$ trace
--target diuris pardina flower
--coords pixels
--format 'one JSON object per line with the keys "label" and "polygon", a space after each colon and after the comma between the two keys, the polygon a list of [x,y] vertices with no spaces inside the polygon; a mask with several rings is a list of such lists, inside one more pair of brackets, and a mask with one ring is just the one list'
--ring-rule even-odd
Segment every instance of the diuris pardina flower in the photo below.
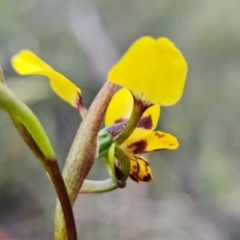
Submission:
{"label": "diuris pardina flower", "polygon": [[[187,72],[187,64],[182,54],[174,45],[171,41],[166,38],[160,38],[156,39],[149,37],[142,37],[134,43],[120,60],[110,70],[108,74],[108,80],[123,87],[114,97],[107,110],[105,123],[109,131],[113,133],[113,138],[111,141],[122,149],[129,156],[131,164],[130,175],[133,180],[138,181],[148,181],[152,179],[151,169],[146,159],[140,155],[149,152],[164,149],[176,149],[178,145],[177,139],[169,134],[154,130],[157,124],[160,113],[160,106],[169,106],[174,104],[181,98],[185,83]],[[26,49],[12,57],[12,64],[14,69],[21,75],[39,74],[48,77],[53,90],[63,99],[81,111],[84,112],[81,93],[80,89],[65,77],[56,71],[31,52]]]}
{"label": "diuris pardina flower", "polygon": [[[157,125],[160,114],[160,109],[159,105],[153,105],[146,110],[133,133],[130,136],[120,147],[126,152],[129,157],[131,164],[130,177],[135,181],[148,181],[152,180],[152,176],[151,169],[149,165],[147,160],[142,155],[142,154],[157,150],[174,149],[178,148],[179,145],[176,138],[171,135],[170,134],[158,131],[154,131]],[[126,89],[122,88],[114,95],[108,107],[105,117],[105,124],[109,129],[113,135],[118,134],[119,125],[128,121],[131,115],[134,103],[133,97],[131,93]]]}

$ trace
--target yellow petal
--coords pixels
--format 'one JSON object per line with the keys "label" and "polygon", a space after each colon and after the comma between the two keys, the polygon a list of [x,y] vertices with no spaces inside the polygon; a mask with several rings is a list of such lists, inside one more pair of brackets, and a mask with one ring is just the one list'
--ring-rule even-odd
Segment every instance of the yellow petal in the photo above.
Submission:
{"label": "yellow petal", "polygon": [[121,89],[115,93],[107,109],[105,117],[105,125],[108,126],[118,123],[122,121],[130,118],[133,107],[133,97],[132,95],[127,89],[123,88]]}
{"label": "yellow petal", "polygon": [[139,141],[129,139],[125,141],[123,145],[122,146],[125,150],[131,154],[136,155],[140,155],[144,153],[159,150],[164,150],[168,149],[170,150],[177,149],[179,145],[179,144],[176,138],[170,134],[158,131],[154,131],[156,132],[152,132],[138,140]]}
{"label": "yellow petal", "polygon": [[[111,101],[106,112],[105,121],[105,125],[108,126],[112,125],[116,123],[119,123],[130,118],[132,112],[133,106],[133,99],[132,95],[127,89],[123,88],[116,92]],[[158,123],[158,120],[160,116],[160,108],[157,104],[153,106],[149,107],[144,113],[137,127],[130,137],[132,139],[136,139],[146,135],[155,129]]]}
{"label": "yellow petal", "polygon": [[69,80],[61,74],[48,65],[32,52],[28,50],[23,50],[12,57],[12,66],[16,72],[22,75],[34,75],[32,74],[42,75],[48,77],[50,81],[50,85],[58,96],[73,106],[79,109],[79,104],[81,104],[81,90],[76,86]]}
{"label": "yellow petal", "polygon": [[183,92],[187,73],[187,64],[182,54],[168,38],[161,38],[155,39],[151,37],[142,37],[133,44],[118,63],[111,68],[108,74],[108,80],[112,82],[128,89],[138,98],[146,102],[167,106],[175,104],[181,97]]}
{"label": "yellow petal", "polygon": [[137,157],[139,158],[132,157],[130,161],[131,163],[130,178],[135,181],[137,182],[142,181],[148,182],[152,180],[153,178],[151,171],[151,169],[147,160],[148,159],[146,159],[142,157]]}

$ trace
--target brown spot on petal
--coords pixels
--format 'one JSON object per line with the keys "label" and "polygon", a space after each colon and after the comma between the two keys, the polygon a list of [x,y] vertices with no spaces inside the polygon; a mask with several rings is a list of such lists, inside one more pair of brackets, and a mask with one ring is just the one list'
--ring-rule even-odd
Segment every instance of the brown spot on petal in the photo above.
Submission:
{"label": "brown spot on petal", "polygon": [[149,116],[145,117],[142,118],[139,122],[137,127],[139,128],[150,129],[152,128],[153,124],[152,119],[150,114]]}
{"label": "brown spot on petal", "polygon": [[160,134],[159,132],[155,132],[155,135],[159,138],[161,138],[165,136],[165,134],[164,133]]}
{"label": "brown spot on petal", "polygon": [[135,165],[131,167],[133,169],[131,170],[138,171],[138,167]]}
{"label": "brown spot on petal", "polygon": [[116,124],[126,121],[127,119],[120,118],[116,120],[113,122]]}
{"label": "brown spot on petal", "polygon": [[141,93],[139,97],[134,95],[133,93],[132,93],[134,100],[134,105],[137,105],[140,109],[145,110],[154,104],[145,101],[140,98],[142,97],[144,99],[143,95],[145,94]]}
{"label": "brown spot on petal", "polygon": [[131,174],[129,175],[132,180],[136,182],[139,182],[139,180],[135,175]]}
{"label": "brown spot on petal", "polygon": [[117,180],[121,181],[121,179],[125,177],[124,173],[122,171],[119,167],[115,165],[114,167],[115,171],[115,175],[117,179]]}
{"label": "brown spot on petal", "polygon": [[145,177],[144,175],[144,179],[143,177],[142,181],[148,182],[152,180],[152,175],[148,173]]}
{"label": "brown spot on petal", "polygon": [[136,142],[135,142],[127,146],[129,147],[133,154],[141,154],[145,152],[147,145],[147,141],[145,140],[141,140]]}

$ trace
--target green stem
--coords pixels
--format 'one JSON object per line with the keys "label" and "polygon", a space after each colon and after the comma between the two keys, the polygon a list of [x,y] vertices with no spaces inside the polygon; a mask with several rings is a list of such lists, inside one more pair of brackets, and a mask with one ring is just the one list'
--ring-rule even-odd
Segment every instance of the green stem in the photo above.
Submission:
{"label": "green stem", "polygon": [[119,145],[121,145],[133,132],[137,126],[141,118],[147,107],[148,106],[142,105],[144,104],[139,104],[139,102],[134,99],[134,105],[132,113],[130,118],[127,124],[127,125],[123,131],[116,139],[116,143]]}
{"label": "green stem", "polygon": [[111,178],[108,179],[100,181],[87,180],[86,178],[83,183],[83,184],[79,193],[81,194],[88,193],[102,193],[114,190],[118,188],[118,186],[113,182]]}
{"label": "green stem", "polygon": [[68,240],[76,240],[77,236],[73,214],[67,192],[54,152],[47,136],[39,121],[29,108],[16,97],[13,92],[4,85],[0,83],[0,108],[7,112],[11,116],[12,120],[20,134],[36,156],[40,161],[49,175],[53,183],[61,203],[68,232]]}
{"label": "green stem", "polygon": [[29,132],[36,143],[40,148],[44,155],[49,157],[55,159],[55,154],[52,148],[49,140],[45,132],[40,123],[36,117],[28,107],[22,102],[17,97],[13,92],[4,85],[0,84],[0,108],[8,113],[12,116],[19,122],[23,124],[28,132]]}

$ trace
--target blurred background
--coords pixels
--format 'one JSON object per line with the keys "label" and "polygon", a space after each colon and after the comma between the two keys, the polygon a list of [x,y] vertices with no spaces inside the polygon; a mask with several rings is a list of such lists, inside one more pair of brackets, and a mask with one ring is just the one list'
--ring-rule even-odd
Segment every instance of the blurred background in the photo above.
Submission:
{"label": "blurred background", "polygon": [[[183,53],[189,65],[189,72],[183,99],[176,105],[169,108],[163,108],[158,128],[177,136],[181,147],[176,151],[162,151],[149,154],[150,162],[155,180],[150,183],[136,183],[129,180],[126,188],[99,195],[85,195],[79,196],[74,207],[79,239],[90,240],[106,240],[110,239],[123,240],[240,240],[240,234],[240,123],[240,30],[240,1],[210,0],[184,0],[180,1],[168,0],[124,0],[120,1],[104,0],[77,0],[73,1],[55,0],[3,0],[0,6],[0,58],[9,87],[29,106],[41,121],[53,145],[62,168],[80,121],[77,111],[61,100],[51,91],[48,81],[42,77],[21,77],[14,72],[10,64],[10,58],[21,49],[30,49],[56,69],[77,84],[82,90],[85,103],[88,107],[105,80],[109,69],[135,40],[146,34],[154,37],[165,36],[170,38]],[[0,112],[0,240],[38,240],[53,239],[53,227],[56,195],[41,166],[19,135],[7,114]],[[102,163],[98,161],[88,177],[94,179],[105,179],[107,175]]]}

